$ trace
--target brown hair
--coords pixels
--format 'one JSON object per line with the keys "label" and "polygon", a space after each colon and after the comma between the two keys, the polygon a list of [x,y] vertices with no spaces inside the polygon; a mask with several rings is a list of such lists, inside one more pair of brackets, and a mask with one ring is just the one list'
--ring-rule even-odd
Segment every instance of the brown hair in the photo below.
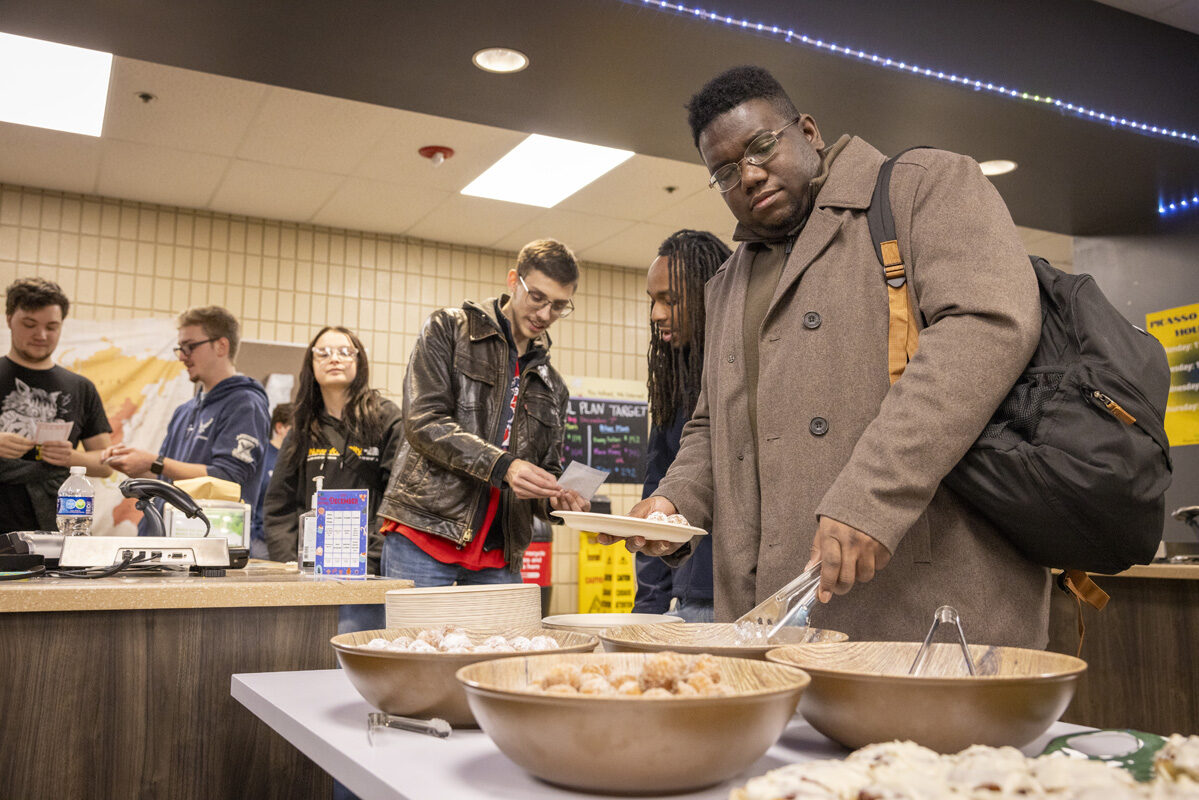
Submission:
{"label": "brown hair", "polygon": [[221,306],[192,307],[179,316],[177,323],[178,328],[194,325],[201,327],[209,338],[226,338],[229,343],[229,357],[231,361],[235,359],[240,342],[240,327],[238,321],[231,312]]}
{"label": "brown hair", "polygon": [[60,305],[64,320],[68,314],[70,303],[64,292],[58,284],[41,278],[21,278],[12,282],[6,289],[6,316],[10,317],[19,309],[32,312],[51,305]]}
{"label": "brown hair", "polygon": [[518,254],[516,265],[517,274],[522,277],[527,276],[531,270],[537,269],[556,282],[563,285],[573,285],[579,282],[579,269],[575,256],[567,246],[560,242],[552,239],[545,239],[531,242],[525,245]]}

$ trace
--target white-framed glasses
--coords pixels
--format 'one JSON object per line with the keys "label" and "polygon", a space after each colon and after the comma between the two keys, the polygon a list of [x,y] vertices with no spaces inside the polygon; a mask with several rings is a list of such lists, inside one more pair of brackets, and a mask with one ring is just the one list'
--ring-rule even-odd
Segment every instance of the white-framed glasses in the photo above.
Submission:
{"label": "white-framed glasses", "polygon": [[313,347],[311,352],[317,361],[326,361],[335,357],[341,360],[350,360],[356,357],[359,351],[355,348],[350,346],[342,346],[338,347]]}
{"label": "white-framed glasses", "polygon": [[530,289],[527,285],[522,276],[518,275],[518,280],[525,291],[532,306],[536,310],[549,306],[552,313],[559,317],[567,317],[573,312],[574,306],[571,300],[560,300],[551,302],[549,298],[539,291]]}
{"label": "white-framed glasses", "polygon": [[799,121],[799,116],[777,130],[765,132],[756,137],[749,143],[741,160],[725,164],[714,171],[711,175],[709,183],[710,188],[716,188],[722,193],[727,193],[741,182],[741,166],[743,162],[758,166],[766,163],[776,155],[780,134],[789,127]]}

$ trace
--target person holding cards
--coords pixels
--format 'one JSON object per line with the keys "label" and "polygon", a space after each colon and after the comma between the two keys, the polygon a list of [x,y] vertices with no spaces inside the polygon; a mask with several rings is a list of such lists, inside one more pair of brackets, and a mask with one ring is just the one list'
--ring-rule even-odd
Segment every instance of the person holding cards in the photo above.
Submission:
{"label": "person holding cards", "polygon": [[[95,385],[86,378],[54,364],[52,360],[70,304],[59,285],[36,277],[16,280],[6,290],[6,320],[12,338],[8,355],[0,358],[0,506],[6,512],[0,516],[0,532],[27,530],[55,531],[57,491],[68,475],[70,466],[86,466],[89,476],[106,477],[112,470],[100,463],[102,450],[110,445],[111,428]],[[76,449],[81,441],[85,450]]]}
{"label": "person holding cards", "polygon": [[550,509],[589,511],[589,500],[559,484],[568,389],[549,361],[549,326],[571,313],[580,271],[572,252],[559,241],[541,240],[525,245],[507,276],[507,294],[434,312],[423,325],[405,376],[403,395],[405,434],[380,511],[386,536],[383,557],[384,575],[413,580],[417,586],[520,582],[520,564],[532,537],[533,514],[546,518]]}

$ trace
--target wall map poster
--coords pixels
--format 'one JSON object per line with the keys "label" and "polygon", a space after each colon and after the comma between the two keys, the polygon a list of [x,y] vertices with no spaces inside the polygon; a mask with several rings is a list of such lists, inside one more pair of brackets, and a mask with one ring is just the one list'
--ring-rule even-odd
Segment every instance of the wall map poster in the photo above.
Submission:
{"label": "wall map poster", "polygon": [[1165,429],[1171,446],[1199,444],[1199,303],[1146,314],[1147,330],[1161,342],[1166,351],[1171,373],[1171,383],[1165,418]]}
{"label": "wall map poster", "polygon": [[568,403],[565,429],[564,464],[574,460],[611,473],[609,481],[613,483],[642,483],[644,479],[646,454],[648,442],[648,404],[644,402],[580,397],[571,396]]}

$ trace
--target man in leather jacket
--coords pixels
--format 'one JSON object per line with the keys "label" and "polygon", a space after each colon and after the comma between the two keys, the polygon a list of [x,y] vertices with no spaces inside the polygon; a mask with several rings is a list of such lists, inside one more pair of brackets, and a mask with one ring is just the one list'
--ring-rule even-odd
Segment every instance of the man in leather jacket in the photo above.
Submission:
{"label": "man in leather jacket", "polygon": [[481,302],[465,301],[461,307],[439,309],[425,321],[408,366],[403,389],[403,421],[405,433],[380,510],[385,538],[382,566],[384,575],[414,580],[417,586],[519,582],[521,559],[531,540],[533,514],[547,518],[550,509],[586,511],[591,505],[576,492],[559,486],[568,390],[560,374],[549,364],[549,326],[572,311],[579,273],[574,256],[566,246],[554,240],[539,240],[524,246],[507,277],[507,294]]}

